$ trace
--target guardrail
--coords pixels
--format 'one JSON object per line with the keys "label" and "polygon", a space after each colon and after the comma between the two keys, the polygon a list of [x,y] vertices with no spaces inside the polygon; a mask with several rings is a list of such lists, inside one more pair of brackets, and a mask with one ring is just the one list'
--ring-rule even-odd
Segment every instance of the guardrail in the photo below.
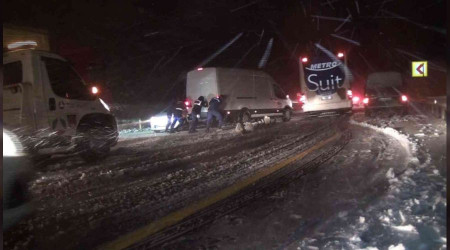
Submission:
{"label": "guardrail", "polygon": [[118,125],[118,129],[119,131],[129,129],[138,129],[140,130],[151,127],[150,126],[150,122],[147,120],[148,121],[144,121],[140,119],[130,119],[128,120],[119,120],[117,121]]}
{"label": "guardrail", "polygon": [[422,101],[417,102],[413,102],[417,105],[422,109],[422,111],[432,115],[440,119],[444,119],[444,121],[447,117],[447,97],[445,96],[440,96],[438,97],[430,97]]}

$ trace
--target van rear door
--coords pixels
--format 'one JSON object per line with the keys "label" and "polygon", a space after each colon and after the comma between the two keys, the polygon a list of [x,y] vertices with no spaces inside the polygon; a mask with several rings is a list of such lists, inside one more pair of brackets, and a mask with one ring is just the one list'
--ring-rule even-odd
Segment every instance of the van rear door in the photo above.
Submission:
{"label": "van rear door", "polygon": [[218,95],[218,91],[216,72],[215,68],[204,68],[206,69],[190,71],[187,76],[186,91],[186,97],[192,101],[195,101],[198,97],[203,96],[209,101],[212,98]]}

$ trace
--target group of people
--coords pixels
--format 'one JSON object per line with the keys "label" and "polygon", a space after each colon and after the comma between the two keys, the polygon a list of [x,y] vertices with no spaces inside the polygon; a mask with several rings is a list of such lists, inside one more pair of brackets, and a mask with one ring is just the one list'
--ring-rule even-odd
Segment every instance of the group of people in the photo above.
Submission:
{"label": "group of people", "polygon": [[[221,110],[222,99],[220,96],[214,97],[208,103],[204,96],[200,96],[194,103],[191,114],[191,122],[189,128],[189,133],[193,133],[197,132],[196,128],[200,117],[202,107],[208,107],[207,120],[206,132],[209,132],[214,117],[219,123],[219,130],[223,129],[222,128],[223,122],[223,116]],[[182,101],[172,101],[167,111],[168,122],[166,126],[166,132],[174,133],[176,124],[179,123],[177,128],[181,128],[186,121],[187,115],[187,111]]]}

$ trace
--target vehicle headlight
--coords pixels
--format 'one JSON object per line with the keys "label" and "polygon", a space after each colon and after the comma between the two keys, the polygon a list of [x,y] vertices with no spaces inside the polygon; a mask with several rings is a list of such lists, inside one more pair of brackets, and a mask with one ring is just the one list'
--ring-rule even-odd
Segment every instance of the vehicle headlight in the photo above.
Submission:
{"label": "vehicle headlight", "polygon": [[106,110],[110,111],[110,107],[100,98],[99,99],[100,101]]}
{"label": "vehicle headlight", "polygon": [[168,120],[167,116],[155,116],[150,118],[150,124],[151,122],[152,126],[155,125],[162,126],[166,126],[167,122],[168,124]]}
{"label": "vehicle headlight", "polygon": [[8,131],[3,130],[3,156],[8,156],[12,157],[21,156],[23,155],[23,148],[18,139],[15,135]]}

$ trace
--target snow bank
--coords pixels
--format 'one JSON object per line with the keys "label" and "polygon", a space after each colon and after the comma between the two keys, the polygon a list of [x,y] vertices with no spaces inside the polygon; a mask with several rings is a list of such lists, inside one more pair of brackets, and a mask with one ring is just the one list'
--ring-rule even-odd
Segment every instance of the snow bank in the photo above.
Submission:
{"label": "snow bank", "polygon": [[395,246],[393,245],[389,246],[388,250],[405,250],[405,246],[404,248],[403,244],[399,243],[401,244],[399,244]]}
{"label": "snow bank", "polygon": [[417,231],[415,227],[411,225],[405,225],[403,226],[392,226],[392,228],[398,231],[404,232],[417,233]]}
{"label": "snow bank", "polygon": [[382,133],[393,138],[399,142],[401,146],[405,149],[409,162],[418,162],[418,160],[416,156],[417,150],[417,145],[409,140],[407,136],[390,127],[386,127],[382,128],[363,122],[358,122],[352,119],[351,118],[350,123],[350,124],[357,125],[363,127],[369,128],[381,133]]}

